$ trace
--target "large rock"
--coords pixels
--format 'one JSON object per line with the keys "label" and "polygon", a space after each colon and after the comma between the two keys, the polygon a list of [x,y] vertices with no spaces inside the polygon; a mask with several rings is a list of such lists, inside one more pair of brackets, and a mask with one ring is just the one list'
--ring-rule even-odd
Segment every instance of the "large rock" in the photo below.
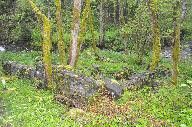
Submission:
{"label": "large rock", "polygon": [[112,93],[109,94],[112,95],[112,98],[116,98],[116,99],[121,97],[121,96],[123,93],[124,92],[122,87],[120,83],[115,80],[111,79],[108,79],[108,78],[104,80],[105,84],[105,88]]}
{"label": "large rock", "polygon": [[156,78],[167,77],[167,76],[171,76],[171,72],[168,68],[166,69],[158,69],[153,72],[148,71],[132,75],[129,79],[128,81],[124,82],[122,86],[123,86],[123,89],[135,89],[140,88],[146,85],[149,86],[154,86],[154,83],[156,86],[157,82],[155,80]]}

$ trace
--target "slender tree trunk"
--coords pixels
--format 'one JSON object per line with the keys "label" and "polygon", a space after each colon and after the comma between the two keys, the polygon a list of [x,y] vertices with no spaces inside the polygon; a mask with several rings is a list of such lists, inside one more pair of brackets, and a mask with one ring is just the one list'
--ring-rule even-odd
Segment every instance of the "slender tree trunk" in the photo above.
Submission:
{"label": "slender tree trunk", "polygon": [[61,9],[61,0],[55,0],[56,10],[56,16],[57,24],[58,38],[58,49],[60,61],[62,65],[65,65],[65,51],[63,37],[63,26],[62,22]]}
{"label": "slender tree trunk", "polygon": [[157,1],[155,0],[148,0],[148,5],[150,13],[151,20],[152,26],[153,42],[153,48],[152,52],[153,50],[152,61],[150,66],[150,70],[153,71],[154,71],[158,64],[160,60],[161,47],[160,38],[160,31],[158,23],[157,14]]}
{"label": "slender tree trunk", "polygon": [[78,40],[77,49],[77,57],[75,61],[75,66],[77,64],[79,55],[80,53],[81,46],[84,41],[84,36],[85,38],[87,26],[88,14],[90,10],[89,9],[90,4],[90,0],[86,0],[85,3],[86,5],[84,10],[83,11],[82,20],[81,21],[80,28],[80,32],[78,38],[77,42]]}
{"label": "slender tree trunk", "polygon": [[178,66],[180,58],[180,15],[179,17],[180,11],[180,1],[176,1],[176,4],[174,6],[174,10],[173,17],[174,15],[173,21],[174,31],[173,36],[172,51],[173,68],[172,80],[174,85],[177,85],[178,83],[178,75],[179,73]]}
{"label": "slender tree trunk", "polygon": [[100,28],[99,32],[100,30],[99,44],[101,47],[102,49],[104,46],[104,8],[103,10],[104,4],[104,0],[101,0],[100,3]]}
{"label": "slender tree trunk", "polygon": [[89,4],[89,11],[88,16],[89,20],[87,21],[89,21],[89,25],[92,36],[92,45],[95,55],[99,55],[97,53],[97,47],[95,46],[97,46],[95,38],[94,27],[93,14],[93,12]]}
{"label": "slender tree trunk", "polygon": [[78,46],[78,38],[80,27],[80,20],[81,4],[81,0],[74,0],[73,15],[72,28],[71,32],[72,36],[72,42],[70,52],[69,65],[73,67],[75,66],[76,58],[77,60]]}
{"label": "slender tree trunk", "polygon": [[128,7],[129,8],[127,0],[124,1],[125,5],[125,11],[124,9],[125,14],[125,23],[129,22],[128,21],[128,17],[129,19],[128,14],[128,9],[129,11]]}
{"label": "slender tree trunk", "polygon": [[54,87],[52,81],[52,69],[51,52],[51,48],[52,46],[50,37],[51,31],[51,25],[49,19],[43,14],[41,12],[37,7],[32,1],[33,0],[28,0],[28,1],[30,4],[33,10],[39,18],[40,19],[42,20],[43,24],[43,60],[44,64],[45,72],[47,87],[50,89],[52,89]]}
{"label": "slender tree trunk", "polygon": [[187,1],[186,0],[182,0],[182,9],[181,18],[181,22],[183,22],[186,17],[187,9]]}
{"label": "slender tree trunk", "polygon": [[125,7],[124,3],[125,4],[123,0],[121,0],[120,3],[120,25],[124,25],[125,23],[124,10],[124,5]]}
{"label": "slender tree trunk", "polygon": [[49,14],[47,16],[49,20],[51,17],[51,13],[50,4],[50,0],[47,0],[47,4],[48,10],[47,14]]}
{"label": "slender tree trunk", "polygon": [[[90,31],[91,31],[92,39],[92,45],[95,55],[97,55],[96,44],[94,31],[93,18],[93,13],[91,7],[91,0],[85,0],[85,4],[86,4],[84,11],[83,9],[83,14],[81,23],[80,28],[80,33],[78,39],[78,45],[77,58],[75,62],[75,66],[76,64],[77,63],[80,52],[80,47],[81,49],[82,42],[84,42],[84,40],[86,33],[87,25],[89,25]],[[88,24],[87,23],[88,21]]]}
{"label": "slender tree trunk", "polygon": [[116,22],[117,24],[115,25],[119,26],[120,24],[121,11],[120,6],[121,3],[120,0],[116,0]]}

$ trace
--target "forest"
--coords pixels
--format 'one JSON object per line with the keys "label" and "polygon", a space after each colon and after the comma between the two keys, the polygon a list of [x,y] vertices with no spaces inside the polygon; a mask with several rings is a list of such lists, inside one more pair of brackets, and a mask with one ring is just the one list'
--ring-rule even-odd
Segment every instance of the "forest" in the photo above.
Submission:
{"label": "forest", "polygon": [[0,126],[3,127],[170,127],[192,127],[192,0],[0,0]]}

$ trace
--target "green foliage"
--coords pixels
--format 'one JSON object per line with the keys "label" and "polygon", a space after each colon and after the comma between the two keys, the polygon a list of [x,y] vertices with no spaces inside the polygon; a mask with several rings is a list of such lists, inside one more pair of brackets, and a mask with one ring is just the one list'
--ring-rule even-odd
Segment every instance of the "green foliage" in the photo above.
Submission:
{"label": "green foliage", "polygon": [[[63,105],[56,103],[53,99],[53,94],[49,92],[45,91],[37,91],[35,87],[31,85],[33,81],[25,80],[20,80],[16,79],[15,81],[7,82],[7,91],[2,91],[0,93],[1,97],[3,97],[3,101],[6,102],[6,113],[4,118],[2,119],[1,119],[3,123],[0,122],[1,125],[11,124],[13,126],[23,127],[27,127],[34,126],[34,127],[41,126],[51,126],[49,127],[55,126],[59,126],[63,127],[71,125],[77,126],[78,124],[66,117],[64,121],[62,118],[63,116],[66,111],[66,109]],[[0,82],[0,89],[2,90],[2,85]]]}
{"label": "green foliage", "polygon": [[42,41],[41,30],[39,26],[38,26],[34,28],[32,32],[32,36],[33,40],[32,46],[37,47],[41,47],[42,45]]}
{"label": "green foliage", "polygon": [[192,124],[191,119],[192,121],[191,113],[192,111],[190,107],[192,103],[191,96],[192,98],[192,90],[187,88],[181,87],[164,86],[158,90],[158,93],[153,93],[150,88],[145,88],[139,91],[132,92],[130,91],[125,92],[124,96],[117,102],[121,104],[124,103],[128,101],[133,101],[134,103],[132,106],[133,111],[132,112],[136,117],[136,121],[137,121],[135,125],[139,124],[143,126],[149,125],[150,124],[145,122],[150,122],[150,118],[157,119],[158,119],[163,122],[164,120],[164,125],[169,126],[173,125],[178,126],[182,125],[191,126]]}
{"label": "green foliage", "polygon": [[[166,83],[155,93],[149,86],[137,91],[126,91],[122,98],[116,102],[118,105],[128,104],[127,106],[131,109],[126,112],[127,115],[120,114],[114,118],[110,118],[100,115],[89,117],[83,117],[79,115],[74,118],[71,118],[65,106],[64,107],[53,100],[53,94],[49,92],[35,89],[33,82],[25,79],[21,80],[16,79],[6,81],[7,91],[0,92],[2,97],[3,97],[7,113],[3,119],[3,123],[10,123],[16,126],[22,126],[26,127],[31,126],[108,126],[112,125],[117,126],[171,126],[191,126],[191,112],[192,98],[191,79],[192,75],[191,71],[192,68],[190,59],[185,61],[182,61],[179,67],[181,71],[180,80],[180,84],[178,87],[174,87],[169,84],[165,78],[161,79]],[[126,71],[130,68],[135,72],[144,71],[148,64],[150,58],[146,57],[146,64],[142,66],[136,64],[137,55],[128,55],[130,56],[112,51],[99,51],[99,55],[103,57],[103,61],[97,61],[95,56],[93,54],[92,47],[82,53],[79,60],[78,65],[75,71],[79,73],[80,72],[89,76],[96,72],[91,65],[96,63],[104,76],[115,78],[112,74]],[[14,60],[24,64],[34,65],[35,61],[35,58],[42,54],[41,52],[26,52],[16,53],[6,52],[0,55],[1,60]],[[166,67],[171,67],[171,61],[163,59],[160,63]],[[57,54],[53,54],[54,64],[59,62]],[[89,111],[84,113],[86,116],[90,115]],[[0,81],[0,90],[3,87]],[[97,76],[93,77],[97,79]],[[181,85],[186,84],[187,86]]]}

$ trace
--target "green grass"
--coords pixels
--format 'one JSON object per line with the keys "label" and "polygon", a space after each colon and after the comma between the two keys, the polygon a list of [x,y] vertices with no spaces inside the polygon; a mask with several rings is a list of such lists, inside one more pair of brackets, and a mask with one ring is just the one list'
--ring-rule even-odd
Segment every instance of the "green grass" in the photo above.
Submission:
{"label": "green grass", "polygon": [[[159,89],[158,93],[153,93],[150,88],[147,87],[138,91],[133,92],[127,91],[125,93],[122,98],[117,102],[121,104],[128,102],[126,101],[130,101],[134,102],[132,106],[132,115],[134,115],[137,120],[137,124],[145,125],[145,122],[150,122],[149,119],[151,117],[165,122],[167,126],[176,125],[174,126],[186,125],[187,127],[191,127],[192,125],[192,108],[191,110],[192,102],[192,89],[188,87],[183,87],[177,86],[179,87],[167,86],[163,86],[163,87]],[[138,120],[143,119],[142,120],[142,122]]]}
{"label": "green grass", "polygon": [[7,86],[8,90],[3,92],[2,89],[2,83],[1,86],[1,97],[2,97],[5,104],[6,110],[5,108],[6,113],[5,117],[2,119],[4,125],[9,124],[13,125],[15,127],[45,127],[43,126],[50,127],[63,126],[63,127],[71,125],[79,125],[76,122],[71,120],[65,116],[64,115],[66,111],[66,107],[56,102],[53,98],[53,94],[47,91],[39,90],[36,89],[33,85],[32,81],[31,81],[24,79],[25,80],[16,79],[16,80],[8,82],[6,88]]}

